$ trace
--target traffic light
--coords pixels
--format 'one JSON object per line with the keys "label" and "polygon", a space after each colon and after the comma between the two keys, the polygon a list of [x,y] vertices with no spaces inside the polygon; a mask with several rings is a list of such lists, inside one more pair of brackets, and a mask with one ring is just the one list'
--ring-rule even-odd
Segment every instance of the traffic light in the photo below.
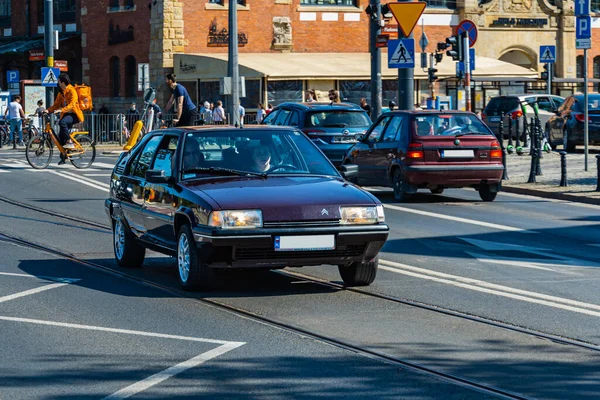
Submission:
{"label": "traffic light", "polygon": [[541,79],[543,80],[547,80],[548,78],[548,73],[549,75],[548,68],[548,64],[544,64],[544,71],[541,72]]}
{"label": "traffic light", "polygon": [[438,69],[431,67],[429,68],[428,69],[428,79],[430,83],[436,82],[435,81],[439,78],[437,77],[439,76],[435,75],[438,71]]}
{"label": "traffic light", "polygon": [[434,55],[435,60],[436,64],[441,62],[443,58],[443,54],[438,52],[437,51]]}
{"label": "traffic light", "polygon": [[465,35],[465,31],[461,33],[447,38],[446,39],[447,48],[450,47],[452,48],[445,53],[449,56],[455,61],[464,61],[464,53],[463,44]]}
{"label": "traffic light", "polygon": [[445,42],[438,42],[437,45],[437,51],[442,51],[446,50],[449,46],[450,45]]}

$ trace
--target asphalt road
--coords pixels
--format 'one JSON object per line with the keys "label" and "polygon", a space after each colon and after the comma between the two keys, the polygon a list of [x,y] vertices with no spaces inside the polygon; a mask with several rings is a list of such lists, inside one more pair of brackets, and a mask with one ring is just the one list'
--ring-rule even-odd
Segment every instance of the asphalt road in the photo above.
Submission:
{"label": "asphalt road", "polygon": [[[600,391],[599,350],[599,286],[600,207],[501,193],[494,203],[482,203],[476,191],[450,189],[442,195],[419,194],[409,203],[397,204],[385,190],[374,191],[386,205],[386,219],[392,230],[381,256],[378,278],[366,291],[433,306],[431,310],[320,285],[283,273],[228,275],[219,290],[190,296],[216,301],[297,328],[449,374],[534,398],[595,398]],[[344,350],[139,283],[30,248],[0,241],[0,335],[9,339],[0,343],[0,398],[104,397],[181,363],[225,345],[226,351],[139,392],[149,397],[205,396],[210,397],[352,397],[479,398],[484,395]],[[70,166],[31,171],[22,157],[0,154],[0,183],[4,198],[108,225],[103,209],[113,157],[99,157],[92,170],[79,171]],[[152,253],[142,270],[121,271],[113,261],[110,232],[0,201],[0,233],[33,241],[145,281],[177,288],[173,259]],[[327,266],[292,270],[328,281],[340,282],[337,268]],[[543,333],[593,345],[586,348],[561,344],[542,338]],[[507,324],[501,327],[438,312],[436,308]],[[188,339],[160,338],[138,332],[180,335]],[[519,333],[510,327],[523,327],[541,335]]]}

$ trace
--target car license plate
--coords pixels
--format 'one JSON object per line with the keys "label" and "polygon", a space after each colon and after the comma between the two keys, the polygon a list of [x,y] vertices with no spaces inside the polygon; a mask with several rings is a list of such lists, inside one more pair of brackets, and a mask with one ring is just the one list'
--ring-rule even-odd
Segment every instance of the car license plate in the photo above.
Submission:
{"label": "car license plate", "polygon": [[332,143],[356,143],[357,141],[355,137],[353,136],[350,136],[346,137],[333,137],[332,139]]}
{"label": "car license plate", "polygon": [[500,122],[501,117],[488,117],[488,121],[491,122]]}
{"label": "car license plate", "polygon": [[275,236],[274,245],[274,251],[308,251],[331,250],[335,250],[335,240],[334,235],[305,235],[301,236]]}
{"label": "car license plate", "polygon": [[474,151],[472,150],[442,150],[441,153],[441,157],[444,158],[473,158],[474,156]]}

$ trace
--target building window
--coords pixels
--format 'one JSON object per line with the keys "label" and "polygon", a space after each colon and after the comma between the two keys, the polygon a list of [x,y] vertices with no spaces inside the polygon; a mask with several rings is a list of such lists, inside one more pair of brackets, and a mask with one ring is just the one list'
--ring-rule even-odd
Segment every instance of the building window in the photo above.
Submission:
{"label": "building window", "polygon": [[[229,5],[229,0],[209,0],[209,3],[218,4],[225,6],[225,4]],[[240,5],[245,6],[246,4],[246,0],[237,0],[237,4]]]}
{"label": "building window", "polygon": [[331,6],[356,6],[356,0],[301,0],[299,4],[304,5]]}
{"label": "building window", "polygon": [[0,0],[0,27],[10,27],[11,25],[11,0]]}
{"label": "building window", "polygon": [[457,0],[427,0],[427,7],[436,8],[440,8],[455,9],[457,8],[456,1]]}
{"label": "building window", "polygon": [[596,56],[593,60],[593,78],[596,79],[600,79],[600,56]]}
{"label": "building window", "polygon": [[302,81],[298,80],[291,81],[271,81],[267,83],[268,101],[269,104],[277,105],[284,102],[302,102]]}
{"label": "building window", "polygon": [[137,72],[137,65],[135,57],[131,56],[127,56],[125,59],[125,75],[127,78],[125,84],[125,97],[135,97],[136,93],[137,79],[136,80]]}
{"label": "building window", "polygon": [[[54,23],[63,23],[76,22],[76,0],[53,0],[53,17]],[[43,25],[44,23],[44,0],[38,0],[38,24]]]}
{"label": "building window", "polygon": [[110,96],[113,97],[120,97],[121,74],[120,73],[120,61],[119,57],[113,56],[109,61],[109,74]]}
{"label": "building window", "polygon": [[584,56],[580,55],[576,57],[576,77],[579,78],[583,78],[583,57]]}

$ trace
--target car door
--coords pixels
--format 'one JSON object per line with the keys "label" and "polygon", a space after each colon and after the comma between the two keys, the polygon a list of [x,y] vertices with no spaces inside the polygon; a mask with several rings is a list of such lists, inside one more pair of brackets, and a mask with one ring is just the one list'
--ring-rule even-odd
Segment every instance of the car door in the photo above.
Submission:
{"label": "car door", "polygon": [[[173,205],[176,194],[172,183],[153,183],[147,182],[144,188],[145,192],[144,197],[144,206],[142,209],[142,214],[145,228],[148,240],[160,246],[175,249],[175,242],[176,240],[173,225],[174,214],[175,210]],[[170,177],[174,175],[174,168],[175,156],[179,139],[179,135],[165,135],[158,147],[150,169],[155,170],[163,170],[165,176]]]}
{"label": "car door", "polygon": [[364,140],[358,143],[353,148],[351,152],[351,156],[354,164],[358,165],[359,169],[357,180],[359,184],[369,185],[376,184],[372,181],[376,176],[376,172],[375,158],[373,154],[376,142],[381,138],[386,126],[391,119],[391,115],[382,115],[377,121],[368,131]]}
{"label": "car door", "polygon": [[571,113],[571,109],[575,101],[574,97],[568,97],[560,106],[557,111],[556,115],[552,116],[549,121],[550,129],[550,141],[554,143],[562,142],[563,138],[563,131],[565,124],[569,117]]}
{"label": "car door", "polygon": [[272,111],[267,115],[263,118],[262,124],[269,125],[273,125],[280,111],[280,109],[275,109]]}
{"label": "car door", "polygon": [[403,115],[394,115],[386,126],[382,134],[377,141],[375,141],[372,149],[371,156],[373,167],[370,171],[373,175],[368,177],[371,185],[389,185],[389,179],[388,172],[392,163],[396,162],[399,156],[398,149],[402,130],[405,118]]}
{"label": "car door", "polygon": [[145,177],[145,173],[149,168],[152,163],[158,147],[163,138],[162,133],[149,139],[145,146],[133,160],[129,167],[129,174],[123,176],[119,190],[120,194],[122,209],[127,222],[133,233],[146,240],[146,231],[142,214],[144,206],[144,197],[145,193],[144,189],[146,184]]}

